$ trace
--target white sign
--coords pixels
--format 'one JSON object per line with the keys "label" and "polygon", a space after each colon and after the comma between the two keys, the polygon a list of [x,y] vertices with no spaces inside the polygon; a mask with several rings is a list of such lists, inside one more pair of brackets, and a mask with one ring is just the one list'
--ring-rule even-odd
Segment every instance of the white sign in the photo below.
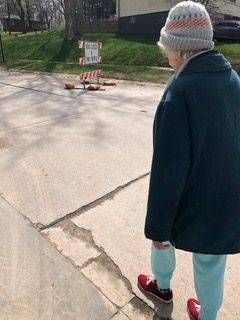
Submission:
{"label": "white sign", "polygon": [[85,42],[85,63],[88,64],[98,64],[99,62],[99,44],[96,42]]}

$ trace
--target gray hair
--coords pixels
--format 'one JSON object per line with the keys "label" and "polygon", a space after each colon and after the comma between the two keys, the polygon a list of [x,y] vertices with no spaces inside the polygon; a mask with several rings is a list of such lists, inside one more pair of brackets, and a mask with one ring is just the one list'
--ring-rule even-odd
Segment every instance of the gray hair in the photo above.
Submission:
{"label": "gray hair", "polygon": [[166,53],[170,51],[170,52],[174,52],[179,53],[180,51],[180,53],[183,58],[183,60],[187,60],[188,59],[192,56],[201,52],[205,51],[205,49],[199,50],[185,51],[179,50],[177,51],[170,48],[166,46],[165,46],[159,42],[157,44],[161,51],[166,54]]}

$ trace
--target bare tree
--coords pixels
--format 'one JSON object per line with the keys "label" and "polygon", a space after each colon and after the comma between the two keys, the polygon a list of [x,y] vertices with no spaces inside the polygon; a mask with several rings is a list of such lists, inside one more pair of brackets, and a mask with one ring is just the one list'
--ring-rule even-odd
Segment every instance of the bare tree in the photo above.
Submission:
{"label": "bare tree", "polygon": [[28,29],[33,31],[34,27],[33,22],[37,18],[41,23],[44,30],[46,25],[50,30],[52,22],[55,18],[59,20],[64,16],[65,11],[64,0],[0,0],[0,18],[5,18],[5,24],[4,22],[5,29],[10,32],[11,28],[10,22],[12,15],[16,15],[21,19],[21,23],[23,27],[23,32],[26,33]]}
{"label": "bare tree", "polygon": [[224,5],[226,5],[227,0],[217,0],[219,1],[213,0],[196,0],[196,2],[199,2],[203,4],[208,10],[213,19],[218,15],[222,16],[221,15],[223,14],[221,10],[221,6]]}
{"label": "bare tree", "polygon": [[78,31],[77,27],[76,10],[77,4],[77,0],[64,0],[64,8],[65,26],[66,36],[68,40],[72,40],[74,38]]}
{"label": "bare tree", "polygon": [[102,20],[109,19],[115,16],[116,16],[116,0],[85,0],[84,3],[84,17],[85,21],[90,22],[94,22],[98,20]]}
{"label": "bare tree", "polygon": [[16,7],[16,3],[11,0],[0,0],[0,18],[4,19],[4,26],[5,30],[7,30],[11,35],[11,28],[10,23],[11,15],[14,14],[18,14],[19,12]]}
{"label": "bare tree", "polygon": [[35,13],[42,25],[42,30],[46,24],[49,30],[51,27],[51,23],[53,19],[54,15],[55,8],[55,4],[54,0],[44,0],[40,1],[38,0],[34,0]]}
{"label": "bare tree", "polygon": [[5,0],[6,7],[7,17],[7,29],[9,33],[10,35],[11,33],[10,25],[11,11],[11,5],[10,0]]}
{"label": "bare tree", "polygon": [[58,11],[63,15],[64,15],[65,11],[65,5],[64,0],[53,0],[54,9]]}
{"label": "bare tree", "polygon": [[3,18],[6,12],[5,0],[4,2],[4,0],[0,0],[0,18]]}
{"label": "bare tree", "polygon": [[25,8],[26,18],[28,22],[29,30],[33,30],[33,23],[35,11],[36,8],[35,8],[33,0],[25,0]]}
{"label": "bare tree", "polygon": [[63,14],[65,21],[65,32],[67,40],[71,40],[75,37],[80,34],[80,24],[83,20],[83,0],[53,0],[55,9],[56,9],[62,14]]}
{"label": "bare tree", "polygon": [[90,20],[93,21],[100,19],[108,19],[116,14],[116,1],[112,0],[84,0],[86,1],[80,0],[54,0],[59,6],[61,8],[65,18],[66,28],[66,35],[67,39],[72,39],[76,36],[80,34],[81,28],[81,24],[85,21],[85,17]]}
{"label": "bare tree", "polygon": [[201,1],[197,1],[199,2],[203,4],[203,5],[207,7],[212,1],[213,0],[199,0]]}

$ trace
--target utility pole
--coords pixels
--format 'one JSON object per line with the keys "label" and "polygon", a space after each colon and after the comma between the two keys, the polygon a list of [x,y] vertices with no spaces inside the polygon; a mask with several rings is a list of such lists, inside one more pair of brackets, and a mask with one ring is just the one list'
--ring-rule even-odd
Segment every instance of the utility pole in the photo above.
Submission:
{"label": "utility pole", "polygon": [[120,18],[120,11],[121,13],[120,8],[120,0],[117,0],[117,15],[119,20]]}
{"label": "utility pole", "polygon": [[117,2],[117,9],[116,7],[117,11],[116,9],[117,13],[116,11],[117,15],[117,19],[118,29],[118,33],[122,32],[121,31],[120,18],[121,13],[120,6],[121,5],[120,0],[117,0],[116,4]]}
{"label": "utility pole", "polygon": [[2,59],[3,63],[5,63],[5,59],[3,47],[2,36],[0,33],[0,44]]}

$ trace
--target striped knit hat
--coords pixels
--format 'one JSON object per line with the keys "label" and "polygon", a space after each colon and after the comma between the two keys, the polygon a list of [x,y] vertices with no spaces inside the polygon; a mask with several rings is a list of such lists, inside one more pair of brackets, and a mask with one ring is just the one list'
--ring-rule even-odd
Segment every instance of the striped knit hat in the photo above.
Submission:
{"label": "striped knit hat", "polygon": [[174,50],[185,51],[189,51],[206,50],[214,48],[213,35],[213,29],[210,17],[204,6],[199,3],[191,1],[184,1],[179,3],[174,7],[170,10],[165,26],[162,28],[161,33],[160,40],[158,44],[168,47]]}

